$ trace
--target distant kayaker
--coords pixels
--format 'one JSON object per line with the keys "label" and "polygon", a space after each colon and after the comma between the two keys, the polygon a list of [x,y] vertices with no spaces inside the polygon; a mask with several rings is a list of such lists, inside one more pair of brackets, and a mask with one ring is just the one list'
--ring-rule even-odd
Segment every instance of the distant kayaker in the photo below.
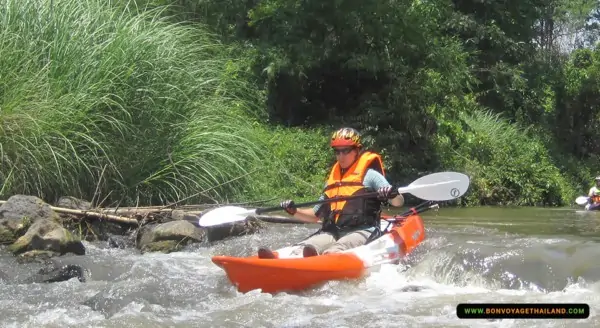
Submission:
{"label": "distant kayaker", "polygon": [[591,209],[589,208],[600,206],[600,176],[596,176],[595,181],[596,185],[590,188],[588,195],[589,199],[588,200],[588,205],[586,205],[586,209]]}
{"label": "distant kayaker", "polygon": [[[379,198],[361,198],[316,205],[312,208],[295,208],[292,200],[282,201],[280,206],[296,219],[311,223],[315,223],[322,219],[322,227],[316,234],[297,244],[302,246],[303,256],[305,257],[338,252],[364,245],[367,241],[380,235],[380,215],[382,203],[387,200],[392,205],[400,208],[404,203],[403,196],[394,192],[395,190],[385,177],[383,162],[380,155],[363,149],[360,133],[356,129],[346,127],[338,130],[332,135],[330,145],[333,149],[337,161],[330,170],[329,177],[320,200],[328,198],[355,195],[376,191]],[[269,248],[261,247],[258,252],[259,258],[276,258]]]}

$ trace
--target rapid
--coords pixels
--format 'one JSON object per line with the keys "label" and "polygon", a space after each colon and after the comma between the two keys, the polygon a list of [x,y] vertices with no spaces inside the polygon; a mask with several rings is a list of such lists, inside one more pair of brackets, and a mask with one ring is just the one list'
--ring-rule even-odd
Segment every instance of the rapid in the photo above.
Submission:
{"label": "rapid", "polygon": [[[305,238],[317,229],[316,225],[270,224],[259,233],[206,244],[193,245],[180,252],[168,254],[152,253],[141,255],[134,249],[111,248],[105,243],[85,243],[87,256],[64,256],[59,260],[82,265],[89,270],[88,282],[82,283],[76,279],[52,284],[10,284],[0,282],[0,327],[301,327],[591,327],[600,326],[600,246],[600,213],[583,213],[571,208],[441,208],[437,211],[423,213],[427,236],[425,241],[400,265],[386,265],[362,280],[351,282],[333,282],[303,293],[270,295],[256,291],[240,294],[230,285],[223,271],[211,262],[211,256],[224,254],[241,256],[250,255],[260,246],[280,247]],[[463,302],[560,302],[589,303],[592,312],[588,319],[537,320],[516,320],[458,319],[455,306]],[[25,274],[12,256],[3,249],[0,253],[0,268],[4,273],[17,276]]]}

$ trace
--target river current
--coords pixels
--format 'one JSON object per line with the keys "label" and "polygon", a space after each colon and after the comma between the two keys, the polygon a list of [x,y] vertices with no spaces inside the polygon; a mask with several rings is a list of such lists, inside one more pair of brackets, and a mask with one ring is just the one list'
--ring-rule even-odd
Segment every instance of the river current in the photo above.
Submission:
{"label": "river current", "polygon": [[[314,225],[270,224],[259,233],[206,244],[193,245],[180,252],[168,254],[153,253],[141,255],[134,249],[110,249],[106,243],[85,243],[87,256],[63,256],[60,261],[82,265],[89,270],[89,280],[83,284],[76,279],[52,284],[0,284],[0,327],[325,327],[600,327],[600,213],[583,213],[571,208],[550,209],[536,208],[485,208],[441,209],[423,214],[427,238],[401,265],[386,265],[362,280],[350,282],[332,282],[315,289],[295,294],[282,293],[274,295],[254,291],[244,294],[237,292],[228,281],[223,271],[210,261],[212,255],[249,255],[262,245],[277,248],[308,236],[318,228]],[[592,312],[588,319],[530,319],[516,320],[458,319],[456,312],[456,304],[469,302],[532,302],[589,303]],[[16,276],[27,274],[3,249],[0,253],[0,268],[9,275]]]}

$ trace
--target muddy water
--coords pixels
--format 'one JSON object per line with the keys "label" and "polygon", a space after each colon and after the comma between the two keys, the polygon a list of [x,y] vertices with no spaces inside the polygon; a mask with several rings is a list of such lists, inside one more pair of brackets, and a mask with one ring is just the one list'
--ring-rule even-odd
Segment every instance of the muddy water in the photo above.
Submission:
{"label": "muddy water", "polygon": [[[210,262],[210,256],[221,254],[248,255],[262,245],[278,247],[307,236],[315,230],[315,226],[270,224],[262,233],[207,245],[195,245],[180,253],[139,255],[135,250],[109,249],[104,243],[86,244],[88,256],[62,259],[69,262],[82,264],[90,270],[90,280],[84,284],[75,280],[51,284],[12,285],[0,283],[0,326],[5,327],[366,327],[586,327],[600,327],[600,213],[579,213],[572,209],[485,208],[457,209],[442,209],[424,214],[428,239],[401,265],[387,265],[363,280],[352,282],[333,282],[319,288],[298,294],[262,294],[258,292],[240,294],[232,288],[221,270]],[[462,302],[583,302],[591,305],[591,318],[579,320],[468,320],[456,318],[456,305]],[[11,274],[22,274],[11,256],[0,255],[0,269]]]}

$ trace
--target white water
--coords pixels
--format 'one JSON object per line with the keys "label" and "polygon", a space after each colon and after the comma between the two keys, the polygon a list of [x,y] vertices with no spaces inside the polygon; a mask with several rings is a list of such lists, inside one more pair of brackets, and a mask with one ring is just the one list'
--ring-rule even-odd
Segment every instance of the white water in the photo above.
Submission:
{"label": "white water", "polygon": [[[220,254],[248,255],[262,245],[278,247],[291,240],[299,240],[314,231],[313,227],[282,225],[271,225],[266,232],[219,242],[209,246],[197,245],[179,253],[138,255],[135,250],[108,249],[102,244],[86,244],[88,254],[84,257],[66,257],[62,261],[84,265],[91,271],[91,278],[86,284],[73,280],[52,284],[0,285],[0,327],[366,327],[591,327],[600,326],[600,264],[596,264],[600,250],[596,243],[580,236],[554,235],[524,236],[499,230],[500,224],[495,227],[451,224],[436,217],[428,229],[426,242],[401,265],[384,265],[381,270],[362,280],[353,282],[331,282],[317,289],[298,294],[265,294],[255,291],[245,294],[238,293],[228,282],[222,270],[211,263],[210,256]],[[588,303],[591,307],[591,318],[580,320],[469,320],[456,318],[456,305],[462,302],[567,302]],[[0,269],[16,267],[12,258],[0,257]]]}

